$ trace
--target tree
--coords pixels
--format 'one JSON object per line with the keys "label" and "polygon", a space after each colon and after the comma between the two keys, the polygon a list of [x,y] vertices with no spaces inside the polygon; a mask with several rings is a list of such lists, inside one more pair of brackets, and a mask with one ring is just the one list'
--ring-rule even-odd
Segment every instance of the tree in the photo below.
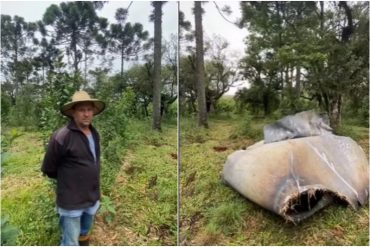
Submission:
{"label": "tree", "polygon": [[[359,47],[368,47],[368,44],[354,42],[359,35],[357,29],[365,23],[369,23],[365,13],[368,12],[368,4],[359,3],[349,4],[347,2],[333,3],[298,2],[241,2],[242,14],[241,26],[247,26],[251,32],[248,44],[247,56],[243,59],[242,64],[245,77],[249,79],[253,87],[271,95],[279,95],[281,104],[294,112],[302,110],[307,101],[316,101],[321,110],[325,110],[329,115],[332,127],[337,128],[340,124],[340,119],[343,99],[347,97],[352,98],[354,93],[365,81],[368,76],[365,68],[368,64],[368,56],[358,52]],[[269,95],[265,99],[269,102]],[[267,106],[268,102],[263,104]]]}
{"label": "tree", "polygon": [[186,111],[191,112],[196,112],[196,102],[197,98],[196,87],[196,75],[195,54],[185,56],[181,56],[179,60],[180,66],[179,70],[180,102],[180,112],[185,113]]}
{"label": "tree", "polygon": [[99,32],[105,29],[107,24],[106,19],[97,17],[96,10],[102,7],[102,2],[79,2],[63,2],[59,5],[52,4],[46,11],[43,17],[43,22],[53,28],[52,37],[60,46],[65,46],[65,52],[68,57],[72,57],[72,65],[75,77],[80,72],[79,67],[80,62],[82,61],[83,55],[88,56],[88,49],[93,40],[99,39]]}
{"label": "tree", "polygon": [[49,42],[44,36],[39,43],[39,48],[41,49],[39,55],[38,55],[34,57],[35,69],[37,70],[41,69],[42,75],[42,84],[45,84],[45,79],[47,74],[54,71],[54,64],[56,61],[58,57],[62,56],[60,51],[55,45],[55,40],[51,39]]}
{"label": "tree", "polygon": [[197,90],[198,112],[198,125],[203,127],[208,128],[207,115],[206,103],[205,86],[204,65],[203,36],[202,17],[202,13],[201,2],[194,2],[195,29],[196,49],[196,86]]}
{"label": "tree", "polygon": [[129,23],[124,24],[127,17],[128,11],[127,9],[121,8],[117,9],[115,17],[118,23],[110,25],[109,41],[108,42],[109,51],[113,54],[119,56],[121,60],[121,77],[123,77],[124,67],[124,61],[127,61],[133,58],[137,58],[137,55],[143,50],[142,41],[147,40],[148,36],[148,32],[143,30],[142,24],[138,23],[133,24]]}
{"label": "tree", "polygon": [[229,44],[223,37],[215,35],[208,43],[208,49],[206,50],[206,54],[209,59],[205,64],[206,90],[206,100],[207,112],[210,112],[211,110],[216,108],[217,102],[234,84],[239,78],[238,74],[236,70],[237,64],[232,61],[238,59],[233,58],[227,50]]}
{"label": "tree", "polygon": [[149,115],[148,110],[148,105],[152,102],[153,96],[153,61],[149,59],[145,64],[141,65],[135,65],[126,72],[127,76],[127,86],[132,88],[135,93],[136,105],[136,109],[137,107],[139,113],[141,112],[144,117],[146,117]]}
{"label": "tree", "polygon": [[161,105],[161,55],[162,57],[161,49],[162,43],[161,45],[162,33],[162,5],[165,3],[161,1],[152,2],[154,9],[154,65],[153,88],[153,119],[152,128],[156,130],[161,130],[161,111],[160,113]]}
{"label": "tree", "polygon": [[176,35],[172,34],[170,41],[165,41],[163,48],[164,66],[162,66],[161,76],[162,80],[163,86],[161,94],[161,117],[163,117],[164,113],[167,113],[170,105],[177,99],[177,50],[178,44]]}
{"label": "tree", "polygon": [[30,43],[34,39],[34,34],[37,29],[36,23],[27,23],[22,17],[16,16],[12,17],[7,15],[1,15],[1,57],[2,55],[1,64],[3,74],[12,85],[11,91],[9,92],[13,103],[16,104],[16,97],[21,86],[26,79],[29,73],[30,59],[29,55],[32,54]]}

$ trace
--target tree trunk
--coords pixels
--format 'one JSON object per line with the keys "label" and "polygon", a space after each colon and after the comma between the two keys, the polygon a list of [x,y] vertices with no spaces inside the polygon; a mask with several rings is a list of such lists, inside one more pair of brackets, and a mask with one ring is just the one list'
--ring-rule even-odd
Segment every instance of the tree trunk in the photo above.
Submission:
{"label": "tree trunk", "polygon": [[341,122],[341,116],[342,98],[339,94],[338,96],[332,98],[335,98],[330,101],[329,112],[330,126],[334,129],[338,128],[340,126]]}
{"label": "tree trunk", "polygon": [[123,80],[124,65],[124,48],[122,44],[121,53],[121,80]]}
{"label": "tree trunk", "polygon": [[203,127],[208,128],[207,115],[206,103],[205,86],[204,82],[205,78],[204,73],[204,60],[203,41],[202,18],[202,13],[201,2],[197,1],[194,4],[195,26],[196,50],[196,85],[197,89],[198,111],[198,125]]}
{"label": "tree trunk", "polygon": [[85,52],[85,55],[84,68],[85,66],[84,71],[84,78],[86,84],[87,82],[87,61],[88,59],[86,54]]}
{"label": "tree trunk", "polygon": [[74,68],[74,75],[77,76],[78,70],[78,56],[77,47],[76,43],[73,47],[74,60],[73,64]]}
{"label": "tree trunk", "polygon": [[320,27],[321,35],[323,35],[324,23],[324,2],[322,1],[318,2],[320,3]]}
{"label": "tree trunk", "polygon": [[152,128],[156,130],[161,130],[161,74],[160,76],[161,70],[161,46],[162,26],[161,28],[162,20],[162,8],[163,2],[158,1],[153,3],[154,7],[154,61],[153,96],[153,119]]}
{"label": "tree trunk", "polygon": [[14,104],[16,104],[18,93],[19,83],[20,77],[19,79],[18,62],[18,46],[16,41],[15,46],[15,53],[14,60],[15,76],[15,97],[14,97],[15,99]]}
{"label": "tree trunk", "polygon": [[45,67],[46,66],[42,65],[42,85],[45,85]]}
{"label": "tree trunk", "polygon": [[296,97],[298,98],[300,96],[301,90],[301,69],[300,65],[297,65],[296,70],[296,76],[295,80],[296,84],[295,85]]}
{"label": "tree trunk", "polygon": [[[342,94],[336,94],[330,99],[329,112],[329,116],[331,124],[331,127],[335,129],[339,127],[341,123],[342,98]],[[342,28],[342,32],[341,43],[345,43],[349,42],[350,38],[354,31],[352,9],[348,6],[346,1],[340,1],[339,3],[339,7],[344,8],[347,20],[347,26],[346,26]]]}

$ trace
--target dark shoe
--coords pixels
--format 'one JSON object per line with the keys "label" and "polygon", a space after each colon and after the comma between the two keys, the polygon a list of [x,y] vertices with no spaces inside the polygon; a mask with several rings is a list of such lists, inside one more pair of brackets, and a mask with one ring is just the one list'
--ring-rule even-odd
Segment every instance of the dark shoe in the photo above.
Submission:
{"label": "dark shoe", "polygon": [[89,246],[89,236],[87,235],[85,236],[80,236],[79,239],[79,245],[82,246]]}

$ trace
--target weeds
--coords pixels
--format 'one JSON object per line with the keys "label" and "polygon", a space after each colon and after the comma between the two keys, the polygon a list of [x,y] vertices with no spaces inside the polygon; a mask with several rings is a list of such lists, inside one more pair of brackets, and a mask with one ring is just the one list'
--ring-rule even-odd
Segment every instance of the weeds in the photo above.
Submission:
{"label": "weeds", "polygon": [[16,245],[16,239],[19,232],[18,228],[8,223],[8,216],[6,216],[2,215],[1,220],[1,244],[2,246],[11,245]]}
{"label": "weeds", "polygon": [[101,198],[101,202],[100,213],[103,217],[106,224],[107,222],[107,224],[111,223],[116,214],[116,211],[113,203],[109,197],[103,195]]}

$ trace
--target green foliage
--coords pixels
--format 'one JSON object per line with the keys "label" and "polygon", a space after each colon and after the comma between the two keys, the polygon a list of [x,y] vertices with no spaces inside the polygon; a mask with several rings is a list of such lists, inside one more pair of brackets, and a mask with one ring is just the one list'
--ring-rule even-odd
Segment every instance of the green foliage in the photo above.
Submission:
{"label": "green foliage", "polygon": [[24,133],[18,129],[14,128],[11,128],[10,131],[6,131],[2,137],[2,141],[1,139],[2,145],[2,150],[7,150],[8,147],[10,147],[15,139],[23,135]]}
{"label": "green foliage", "polygon": [[228,116],[235,111],[235,101],[233,98],[229,97],[221,97],[217,103],[216,106],[216,114],[224,113]]}
{"label": "green foliage", "polygon": [[279,118],[289,115],[304,111],[315,109],[320,110],[318,105],[317,102],[304,99],[300,98],[295,98],[288,95],[288,96],[283,98],[280,103],[279,107],[272,115]]}
{"label": "green foliage", "polygon": [[239,129],[239,133],[241,136],[256,140],[263,137],[263,132],[261,129],[257,129],[254,127],[253,120],[254,122],[253,116],[249,111],[245,111],[243,115],[241,116],[240,120]]}
{"label": "green foliage", "polygon": [[369,98],[367,90],[366,92],[362,92],[366,95],[358,95],[357,97],[353,98],[349,101],[347,101],[343,108],[343,117],[345,120],[347,124],[355,125],[359,125],[364,127],[368,127],[369,125]]}
{"label": "green foliage", "polygon": [[[121,159],[119,153],[114,154],[117,150],[124,146],[127,140],[128,136],[126,130],[128,122],[128,118],[133,115],[134,107],[134,94],[132,90],[128,89],[116,100],[111,99],[106,102],[106,109],[96,120],[96,125],[100,133],[102,141],[101,144],[103,152],[104,157],[112,161],[116,162]],[[110,152],[109,154],[105,152]]]}
{"label": "green foliage", "polygon": [[108,48],[110,52],[116,55],[120,53],[121,65],[121,76],[123,76],[123,63],[133,57],[137,57],[138,54],[141,49],[141,43],[146,40],[148,36],[148,32],[143,30],[143,24],[138,23],[131,24],[130,22],[127,22],[123,25],[126,18],[127,10],[121,8],[116,10],[116,20],[119,22],[116,24],[111,24],[108,39]]}
{"label": "green foliage", "polygon": [[104,220],[107,224],[111,223],[113,219],[116,214],[116,211],[113,203],[108,196],[104,196],[104,194],[101,199],[101,205],[99,213],[103,216]]}
{"label": "green foliage", "polygon": [[[106,31],[107,25],[107,20],[104,18],[100,18],[95,11],[103,6],[93,2],[77,2],[63,2],[58,5],[54,4],[50,5],[44,14],[43,19],[44,24],[52,28],[54,32],[49,33],[52,37],[52,38],[58,42],[57,44],[62,44],[67,46],[66,55],[72,55],[74,74],[77,75],[79,71],[79,64],[82,60],[82,55],[86,56],[95,52],[90,48],[94,44],[100,44],[104,45],[106,41],[104,39],[102,32]],[[81,84],[76,81],[76,88],[79,88]]]}
{"label": "green foliage", "polygon": [[129,150],[124,157],[125,161],[117,175],[118,186],[111,193],[115,195],[115,202],[120,202],[115,205],[116,212],[115,223],[122,224],[129,228],[136,233],[136,240],[135,244],[143,245],[147,244],[156,245],[171,245],[176,244],[176,234],[177,230],[176,221],[176,212],[177,192],[176,187],[177,167],[176,169],[177,159],[172,155],[176,155],[176,124],[169,124],[163,122],[161,134],[151,129],[150,120],[145,121],[141,120],[134,120],[128,126],[128,130],[133,137],[129,143]]}
{"label": "green foliage", "polygon": [[356,141],[359,141],[368,139],[368,135],[369,135],[368,131],[368,127],[364,127],[360,126],[357,124],[353,124],[353,120],[351,119],[345,119],[343,120],[344,124],[343,125],[335,129],[334,132],[335,134],[343,136],[347,136],[350,137]]}
{"label": "green foliage", "polygon": [[13,128],[9,131],[5,131],[2,133],[4,133],[1,137],[1,175],[4,175],[4,172],[8,172],[7,171],[10,166],[10,170],[12,165],[11,161],[12,154],[8,151],[15,139],[25,134],[17,129]]}
{"label": "green foliage", "polygon": [[4,246],[12,246],[16,245],[16,239],[19,233],[19,229],[9,223],[8,218],[8,216],[6,216],[2,215],[1,220],[1,245]]}
{"label": "green foliage", "polygon": [[[276,110],[278,105],[283,115],[305,110],[307,102],[301,98],[313,100],[312,105],[328,113],[333,126],[340,125],[342,107],[350,101],[355,101],[364,97],[368,91],[368,17],[369,5],[364,3],[351,3],[343,2],[338,5],[331,3],[303,2],[241,2],[242,17],[239,26],[247,27],[250,32],[246,56],[242,59],[240,67],[245,78],[251,83],[251,87],[237,93],[239,107],[243,107],[248,104],[252,109],[263,110],[266,116]],[[363,112],[358,115],[367,114]]]}
{"label": "green foliage", "polygon": [[49,92],[42,99],[38,107],[41,111],[39,116],[40,118],[40,128],[45,136],[45,141],[47,141],[50,136],[52,132],[59,128],[66,122],[66,118],[62,116],[60,112],[60,108],[71,99],[72,94],[76,91],[75,84],[76,80],[80,80],[80,77],[74,78],[65,73],[51,73],[48,77],[48,82],[45,87],[44,92]]}
{"label": "green foliage", "polygon": [[264,116],[267,116],[277,109],[280,101],[277,93],[274,93],[274,90],[270,86],[260,85],[252,85],[249,89],[245,88],[239,89],[235,94],[234,98],[237,103],[237,111],[242,112],[246,109],[250,110],[254,114],[258,114],[259,112],[263,112]]}
{"label": "green foliage", "polygon": [[4,174],[2,174],[2,195],[1,202],[3,214],[9,215],[9,222],[20,230],[14,245],[57,245],[59,237],[58,224],[58,218],[55,212],[54,189],[54,185],[45,180],[40,175],[40,161],[43,155],[42,135],[40,133],[24,132],[6,130],[3,136],[17,136],[7,148],[8,156],[2,166],[4,170]]}
{"label": "green foliage", "polygon": [[23,126],[26,130],[31,129],[35,129],[38,124],[38,110],[39,112],[38,105],[39,99],[38,95],[39,91],[36,86],[30,85],[25,85],[20,91],[18,96],[16,98],[16,104],[10,108],[8,119],[9,126]]}
{"label": "green foliage", "polygon": [[1,94],[1,117],[2,123],[4,123],[8,122],[8,118],[10,115],[10,111],[12,103],[11,101],[11,97],[6,94],[5,93],[3,88],[2,87]]}
{"label": "green foliage", "polygon": [[177,105],[179,104],[177,104],[178,102],[176,101],[172,103],[171,103],[168,108],[168,110],[166,114],[166,117],[172,119],[172,118],[176,118],[177,116],[178,111],[177,108],[178,110]]}
{"label": "green foliage", "polygon": [[55,203],[52,195],[44,189],[36,185],[26,188],[18,188],[17,193],[13,195],[7,194],[2,200],[2,210],[10,215],[13,223],[15,225],[21,230],[17,240],[17,245],[57,245],[59,237],[58,224],[58,218],[54,209]]}
{"label": "green foliage", "polygon": [[18,96],[18,93],[21,88],[22,83],[28,82],[32,71],[32,67],[28,53],[32,53],[35,50],[33,46],[29,46],[29,42],[33,39],[37,28],[36,23],[26,22],[23,17],[17,16],[11,17],[11,16],[1,14],[1,53],[2,59],[1,64],[2,70],[2,74],[13,83],[13,88],[16,93],[12,92],[13,99]]}
{"label": "green foliage", "polygon": [[129,123],[129,117],[133,116],[135,105],[135,97],[133,92],[129,87],[119,98],[115,99],[106,100],[106,110],[97,117],[94,123],[100,134],[101,138],[102,162],[102,191],[105,193],[111,189],[111,186],[114,181],[121,164],[121,160],[126,151],[128,142],[131,138],[130,133],[126,130]]}

